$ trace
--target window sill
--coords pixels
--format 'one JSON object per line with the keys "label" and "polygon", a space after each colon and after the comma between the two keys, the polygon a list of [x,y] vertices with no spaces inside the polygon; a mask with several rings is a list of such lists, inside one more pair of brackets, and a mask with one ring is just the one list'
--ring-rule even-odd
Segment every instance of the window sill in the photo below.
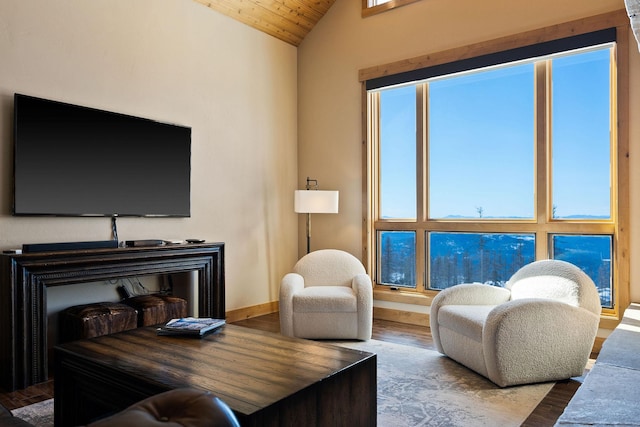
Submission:
{"label": "window sill", "polygon": [[430,291],[424,294],[413,291],[405,291],[401,289],[397,290],[391,290],[385,287],[386,288],[378,288],[374,289],[374,295],[373,293],[374,300],[386,301],[406,304],[410,304],[424,306],[430,306],[433,299],[438,292]]}

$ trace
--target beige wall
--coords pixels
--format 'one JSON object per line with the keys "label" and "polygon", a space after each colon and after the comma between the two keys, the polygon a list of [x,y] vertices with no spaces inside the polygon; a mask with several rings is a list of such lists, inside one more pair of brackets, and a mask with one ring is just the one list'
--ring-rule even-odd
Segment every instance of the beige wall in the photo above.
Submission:
{"label": "beige wall", "polygon": [[[361,89],[358,79],[358,70],[553,25],[625,8],[623,0],[544,0],[530,1],[490,0],[424,0],[368,18],[361,18],[361,1],[337,0],[328,13],[301,44],[298,54],[299,92],[299,149],[298,153],[299,182],[308,174],[319,180],[323,188],[340,190],[340,215],[314,215],[314,247],[337,247],[361,256],[362,191],[361,172],[361,147],[363,136],[361,130]],[[633,155],[640,138],[640,123],[631,123],[631,260],[632,301],[640,301],[640,271],[632,259],[640,253],[637,222],[640,217],[640,161]],[[640,117],[640,55],[634,39],[631,35],[631,101],[630,118]],[[304,234],[301,222],[299,237]]]}
{"label": "beige wall", "polygon": [[0,249],[20,247],[25,243],[106,240],[112,238],[109,218],[20,218],[11,217],[13,93],[17,92],[184,125],[192,127],[192,217],[185,219],[118,218],[120,240],[155,238],[166,239],[202,238],[226,243],[227,310],[278,300],[279,280],[297,259],[297,240],[292,195],[297,183],[297,49],[196,3],[184,0],[55,0],[0,0]]}

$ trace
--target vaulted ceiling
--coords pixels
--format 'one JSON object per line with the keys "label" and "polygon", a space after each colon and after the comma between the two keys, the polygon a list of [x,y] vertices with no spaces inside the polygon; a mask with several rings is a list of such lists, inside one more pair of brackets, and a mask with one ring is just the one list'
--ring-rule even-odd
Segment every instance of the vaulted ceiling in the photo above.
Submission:
{"label": "vaulted ceiling", "polygon": [[304,38],[324,15],[336,0],[195,0],[195,1],[268,34],[293,45],[298,46]]}

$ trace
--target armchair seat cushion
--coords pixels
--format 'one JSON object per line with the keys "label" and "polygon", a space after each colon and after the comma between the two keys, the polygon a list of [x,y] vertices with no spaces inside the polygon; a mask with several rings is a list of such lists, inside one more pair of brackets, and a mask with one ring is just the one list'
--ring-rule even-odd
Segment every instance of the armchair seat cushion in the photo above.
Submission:
{"label": "armchair seat cushion", "polygon": [[482,344],[482,335],[484,325],[489,314],[496,306],[491,305],[449,305],[441,308],[439,312],[438,321],[439,326],[455,331]]}
{"label": "armchair seat cushion", "polygon": [[357,312],[357,302],[355,293],[352,289],[344,286],[316,286],[304,288],[293,296],[293,311],[296,313],[312,313],[316,312],[325,313],[331,313],[340,312],[353,313]]}

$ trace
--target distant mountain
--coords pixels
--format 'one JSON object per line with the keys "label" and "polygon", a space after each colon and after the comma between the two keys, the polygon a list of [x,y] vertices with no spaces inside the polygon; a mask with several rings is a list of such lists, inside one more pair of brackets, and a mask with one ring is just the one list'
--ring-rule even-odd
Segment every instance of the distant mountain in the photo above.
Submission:
{"label": "distant mountain", "polygon": [[[461,283],[479,282],[502,287],[510,277],[522,266],[535,260],[535,240],[532,234],[454,233],[432,232],[428,247],[430,262],[428,267],[431,289],[442,289]],[[611,239],[607,236],[590,236],[558,235],[554,238],[554,257],[577,265],[593,279],[601,295],[603,306],[610,306],[611,272]],[[387,232],[383,234],[381,245],[381,279],[385,283],[401,286],[415,287],[415,234],[411,232]]]}

